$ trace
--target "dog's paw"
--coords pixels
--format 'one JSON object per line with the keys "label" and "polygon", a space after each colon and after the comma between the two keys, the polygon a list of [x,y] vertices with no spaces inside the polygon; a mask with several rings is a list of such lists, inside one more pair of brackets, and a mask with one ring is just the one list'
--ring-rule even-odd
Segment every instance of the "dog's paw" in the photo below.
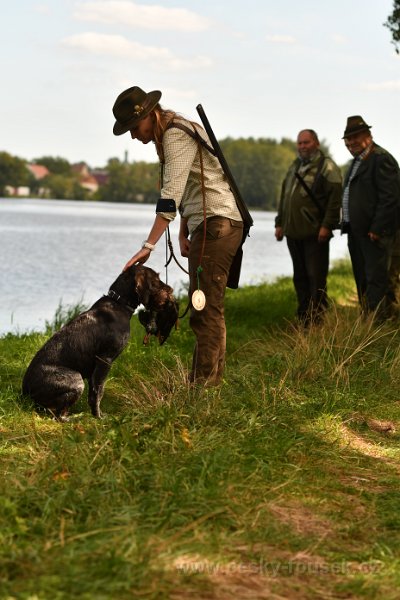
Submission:
{"label": "dog's paw", "polygon": [[69,416],[65,415],[58,415],[53,417],[53,420],[60,422],[69,422],[70,420]]}
{"label": "dog's paw", "polygon": [[103,419],[105,415],[99,410],[95,410],[91,412],[93,416],[94,417],[98,419]]}

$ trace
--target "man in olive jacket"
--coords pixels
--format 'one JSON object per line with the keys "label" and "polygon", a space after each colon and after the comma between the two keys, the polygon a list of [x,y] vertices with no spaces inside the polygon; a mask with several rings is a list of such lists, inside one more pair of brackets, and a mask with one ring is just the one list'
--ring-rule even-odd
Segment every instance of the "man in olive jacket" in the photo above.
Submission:
{"label": "man in olive jacket", "polygon": [[329,245],[333,229],[338,227],[342,192],[341,172],[332,159],[324,155],[319,148],[319,140],[314,130],[306,129],[299,132],[297,139],[298,158],[292,163],[283,182],[278,212],[275,222],[275,237],[280,242],[285,235],[293,264],[293,280],[298,302],[297,315],[301,323],[306,324],[320,320],[328,304],[327,287],[327,278],[329,266]]}
{"label": "man in olive jacket", "polygon": [[366,124],[361,116],[353,116],[348,118],[343,138],[346,146],[354,158],[345,176],[342,215],[342,231],[348,234],[348,246],[360,304],[364,313],[376,311],[380,318],[388,317],[390,308],[388,297],[389,271],[394,239],[398,225],[398,209],[400,205],[400,180],[398,164],[391,154],[374,142],[370,131],[371,126]]}

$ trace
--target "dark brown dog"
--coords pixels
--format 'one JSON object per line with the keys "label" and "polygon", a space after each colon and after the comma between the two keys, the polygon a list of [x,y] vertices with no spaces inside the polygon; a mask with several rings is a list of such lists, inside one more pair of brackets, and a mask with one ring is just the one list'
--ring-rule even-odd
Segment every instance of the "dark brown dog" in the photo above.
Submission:
{"label": "dark brown dog", "polygon": [[47,408],[58,420],[66,420],[68,411],[81,395],[84,389],[84,379],[88,380],[88,402],[94,417],[101,417],[100,406],[106,379],[113,362],[127,345],[130,335],[130,320],[136,308],[143,304],[147,313],[153,315],[151,328],[147,327],[147,333],[157,335],[161,344],[167,339],[178,317],[178,305],[173,296],[173,289],[161,281],[157,273],[148,267],[134,265],[122,273],[112,285],[107,295],[103,296],[87,311],[79,315],[53,335],[37,353],[32,360],[24,376],[22,388],[23,394],[30,396],[38,407]]}

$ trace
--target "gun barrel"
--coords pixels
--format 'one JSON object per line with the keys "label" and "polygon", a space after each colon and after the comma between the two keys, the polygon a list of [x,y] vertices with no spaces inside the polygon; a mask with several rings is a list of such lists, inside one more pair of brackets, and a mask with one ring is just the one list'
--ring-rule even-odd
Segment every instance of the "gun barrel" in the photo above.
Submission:
{"label": "gun barrel", "polygon": [[238,187],[229,167],[207,117],[201,104],[198,104],[196,108],[202,122],[205,130],[211,142],[212,146],[224,172],[236,201],[239,210],[243,220],[244,226],[247,231],[247,235],[250,228],[253,224],[253,220],[242,197]]}

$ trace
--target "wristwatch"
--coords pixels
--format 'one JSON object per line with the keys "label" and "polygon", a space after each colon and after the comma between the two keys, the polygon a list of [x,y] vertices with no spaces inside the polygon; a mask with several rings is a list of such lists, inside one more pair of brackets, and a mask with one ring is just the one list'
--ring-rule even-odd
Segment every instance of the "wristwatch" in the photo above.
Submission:
{"label": "wristwatch", "polygon": [[146,240],[145,239],[142,243],[142,248],[145,248],[151,251],[155,250],[156,246],[157,245],[153,244],[150,243]]}

